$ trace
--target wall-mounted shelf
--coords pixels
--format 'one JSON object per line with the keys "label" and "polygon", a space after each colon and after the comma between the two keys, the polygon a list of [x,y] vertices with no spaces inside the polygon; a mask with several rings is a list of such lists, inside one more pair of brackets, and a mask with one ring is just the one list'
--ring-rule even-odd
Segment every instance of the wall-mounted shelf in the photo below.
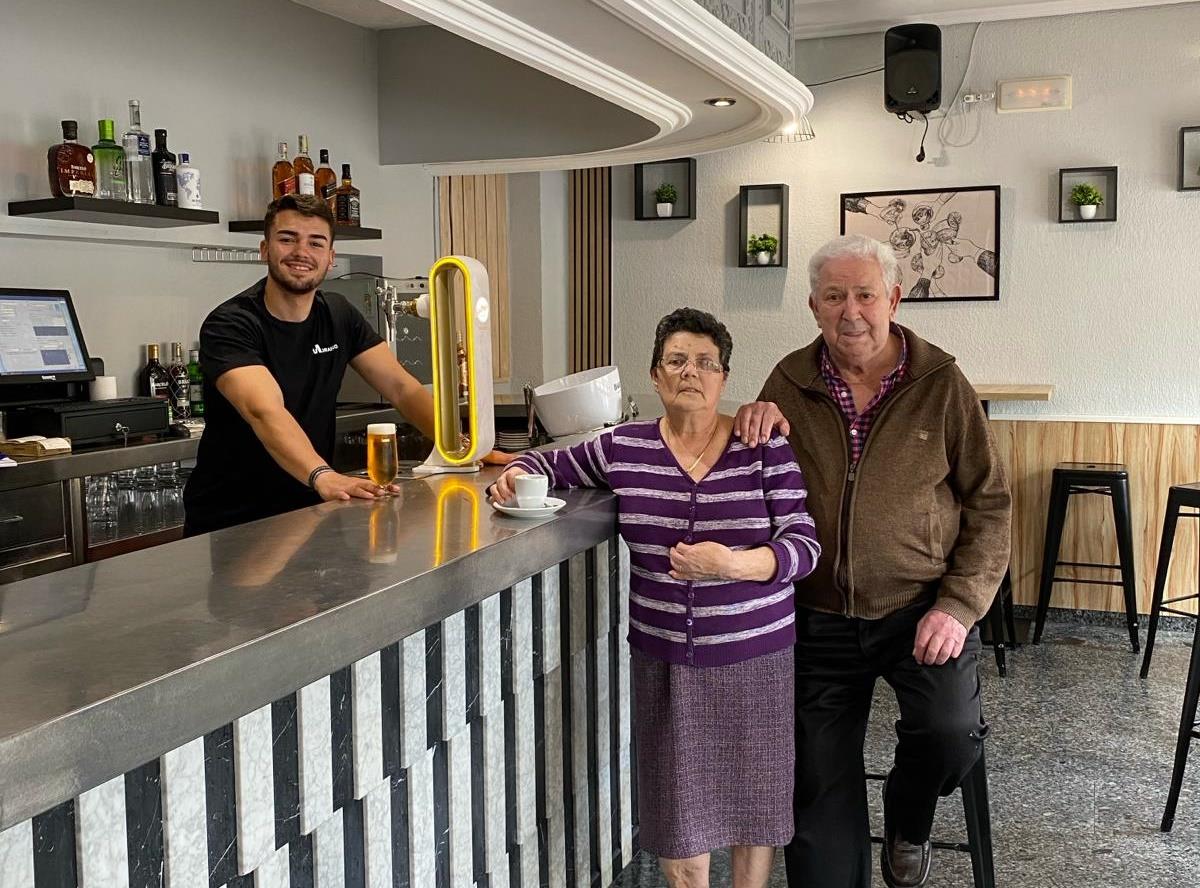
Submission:
{"label": "wall-mounted shelf", "polygon": [[[696,216],[696,158],[680,158],[663,161],[634,164],[634,219],[640,221],[665,221],[694,220]],[[659,217],[654,191],[663,184],[674,185],[678,193],[678,200],[674,203],[672,215]]]}
{"label": "wall-mounted shelf", "polygon": [[198,210],[84,197],[60,197],[9,202],[8,208],[9,216],[29,216],[58,220],[151,228],[165,228],[219,223],[219,213],[211,210]]}
{"label": "wall-mounted shelf", "polygon": [[1178,191],[1193,191],[1200,190],[1200,126],[1189,126],[1180,128]]}
{"label": "wall-mounted shelf", "polygon": [[[1114,166],[1064,168],[1059,170],[1058,223],[1099,223],[1116,221],[1118,196],[1118,168]],[[1101,193],[1105,202],[1098,206],[1095,217],[1091,219],[1079,218],[1078,209],[1070,201],[1069,197],[1072,187],[1085,182],[1094,185]]]}
{"label": "wall-mounted shelf", "polygon": [[[787,266],[788,237],[788,186],[784,184],[741,185],[739,195],[739,240],[737,246],[738,268],[779,268]],[[778,250],[770,263],[758,264],[748,253],[747,246],[750,235],[770,234],[778,239]]]}
{"label": "wall-mounted shelf", "polygon": [[[346,240],[357,240],[382,239],[382,229],[351,226],[338,224],[334,228],[335,239]],[[231,221],[228,225],[230,232],[239,233],[253,233],[262,234],[264,227],[263,219],[257,220]]]}

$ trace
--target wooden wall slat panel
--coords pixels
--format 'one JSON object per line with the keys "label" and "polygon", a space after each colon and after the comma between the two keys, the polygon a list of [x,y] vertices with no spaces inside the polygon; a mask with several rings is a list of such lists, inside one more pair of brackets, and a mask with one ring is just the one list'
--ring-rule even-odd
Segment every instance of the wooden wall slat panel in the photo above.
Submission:
{"label": "wooden wall slat panel", "polygon": [[[1200,426],[1138,423],[991,421],[1012,484],[1014,505],[1012,568],[1016,603],[1036,605],[1052,469],[1059,461],[1123,462],[1129,469],[1139,612],[1150,611],[1162,520],[1170,485],[1200,481]],[[1111,503],[1105,496],[1071,496],[1059,559],[1117,564],[1116,545]],[[1180,521],[1175,541],[1166,598],[1197,592],[1200,550],[1200,520]],[[1125,609],[1119,587],[1056,583],[1050,606],[1115,611]],[[1061,567],[1058,575],[1109,578],[1100,572]],[[1196,613],[1196,601],[1179,607]]]}
{"label": "wooden wall slat panel", "polygon": [[511,317],[509,289],[507,179],[504,175],[439,177],[438,184],[440,230],[439,234],[440,254],[466,255],[478,259],[488,271],[491,300],[491,338],[493,357],[493,378],[498,381],[507,381],[511,371]]}
{"label": "wooden wall slat panel", "polygon": [[574,372],[611,363],[611,169],[574,170],[570,175],[568,212],[569,218],[569,351],[570,371]]}

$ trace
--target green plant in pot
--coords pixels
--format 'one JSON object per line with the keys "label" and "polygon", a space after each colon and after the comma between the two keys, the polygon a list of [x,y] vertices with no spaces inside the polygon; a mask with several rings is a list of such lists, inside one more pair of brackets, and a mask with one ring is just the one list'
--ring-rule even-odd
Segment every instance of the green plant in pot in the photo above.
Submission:
{"label": "green plant in pot", "polygon": [[656,188],[654,193],[656,204],[656,209],[657,215],[661,218],[670,218],[673,214],[673,207],[678,198],[678,193],[676,188],[673,184],[665,183]]}
{"label": "green plant in pot", "polygon": [[778,238],[765,233],[760,235],[752,235],[747,241],[747,253],[753,257],[758,265],[768,265],[773,263],[774,257],[778,250]]}
{"label": "green plant in pot", "polygon": [[1104,201],[1103,196],[1099,190],[1091,184],[1085,182],[1074,185],[1070,192],[1069,199],[1077,208],[1080,218],[1086,220],[1094,219],[1096,215],[1098,206],[1102,205]]}

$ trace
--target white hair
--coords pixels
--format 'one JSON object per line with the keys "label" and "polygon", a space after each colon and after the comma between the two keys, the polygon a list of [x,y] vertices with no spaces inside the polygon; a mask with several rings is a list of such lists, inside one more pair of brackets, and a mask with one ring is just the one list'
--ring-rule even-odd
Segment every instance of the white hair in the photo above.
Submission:
{"label": "white hair", "polygon": [[889,288],[900,283],[901,275],[899,265],[891,246],[867,236],[859,234],[850,234],[833,238],[820,247],[809,260],[808,268],[810,283],[810,292],[816,292],[821,271],[826,263],[831,260],[846,257],[856,257],[876,260],[880,267],[884,284]]}

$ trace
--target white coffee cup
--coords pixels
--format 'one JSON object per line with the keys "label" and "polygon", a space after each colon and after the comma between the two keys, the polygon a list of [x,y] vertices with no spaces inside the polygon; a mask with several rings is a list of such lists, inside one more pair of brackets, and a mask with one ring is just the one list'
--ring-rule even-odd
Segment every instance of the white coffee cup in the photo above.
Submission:
{"label": "white coffee cup", "polygon": [[537,474],[518,475],[514,481],[517,506],[521,508],[537,508],[543,506],[548,490],[548,480],[546,476]]}
{"label": "white coffee cup", "polygon": [[89,386],[89,399],[92,401],[99,401],[115,399],[118,397],[117,390],[117,378],[114,376],[96,376]]}

